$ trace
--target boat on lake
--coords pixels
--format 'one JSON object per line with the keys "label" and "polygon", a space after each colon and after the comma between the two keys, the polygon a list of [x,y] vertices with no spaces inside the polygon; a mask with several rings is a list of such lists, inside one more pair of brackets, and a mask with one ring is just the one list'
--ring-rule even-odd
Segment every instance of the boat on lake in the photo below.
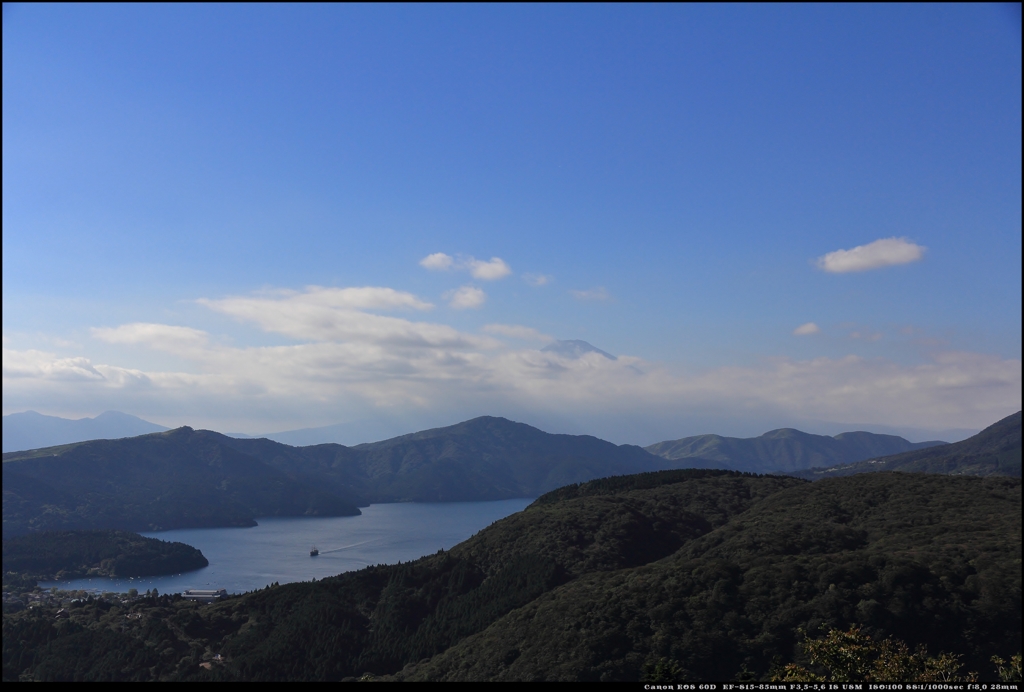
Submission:
{"label": "boat on lake", "polygon": [[315,545],[311,547],[310,553],[310,557],[314,557],[319,555],[319,551],[317,547]]}

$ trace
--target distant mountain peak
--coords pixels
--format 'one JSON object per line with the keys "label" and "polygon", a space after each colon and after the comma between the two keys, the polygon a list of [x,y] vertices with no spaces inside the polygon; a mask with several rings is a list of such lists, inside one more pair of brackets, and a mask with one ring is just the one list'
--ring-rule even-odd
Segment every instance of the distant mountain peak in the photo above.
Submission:
{"label": "distant mountain peak", "polygon": [[610,360],[617,360],[617,357],[606,352],[582,340],[557,340],[541,349],[540,351],[554,353],[562,357],[572,359],[580,358],[587,353],[596,353]]}
{"label": "distant mountain peak", "polygon": [[761,435],[760,438],[767,439],[783,439],[801,437],[806,437],[812,434],[810,434],[793,428],[782,428],[778,429],[772,430]]}
{"label": "distant mountain peak", "polygon": [[107,410],[91,419],[86,418],[80,420],[90,420],[98,422],[143,422],[151,425],[155,425],[137,416],[118,411]]}
{"label": "distant mountain peak", "polygon": [[116,439],[163,431],[167,428],[126,413],[115,411],[106,411],[93,418],[69,419],[41,414],[32,410],[3,416],[3,453],[67,444],[95,439]]}

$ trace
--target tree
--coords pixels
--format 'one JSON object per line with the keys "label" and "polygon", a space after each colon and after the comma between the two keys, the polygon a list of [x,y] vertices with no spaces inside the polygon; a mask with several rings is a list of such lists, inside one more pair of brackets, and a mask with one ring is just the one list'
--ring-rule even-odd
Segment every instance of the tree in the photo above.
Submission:
{"label": "tree", "polygon": [[1010,658],[1009,666],[1005,666],[1006,662],[998,656],[994,656],[990,659],[997,667],[997,671],[1001,681],[1006,682],[1018,682],[1022,681],[1022,654],[1018,653]]}
{"label": "tree", "polygon": [[977,673],[960,674],[960,656],[940,652],[939,657],[929,657],[924,646],[919,646],[913,653],[904,641],[890,637],[877,643],[854,626],[846,632],[834,628],[824,637],[804,642],[803,648],[810,660],[811,666],[820,669],[821,674],[793,663],[774,673],[772,681],[807,682],[970,682],[977,680]]}

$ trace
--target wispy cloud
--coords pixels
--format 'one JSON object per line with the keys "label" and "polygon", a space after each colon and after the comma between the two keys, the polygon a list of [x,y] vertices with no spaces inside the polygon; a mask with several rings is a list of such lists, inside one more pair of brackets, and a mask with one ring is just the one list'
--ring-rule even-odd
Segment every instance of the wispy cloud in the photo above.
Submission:
{"label": "wispy cloud", "polygon": [[101,380],[104,376],[93,367],[89,359],[84,357],[60,358],[56,354],[35,350],[26,350],[22,351],[3,348],[3,375],[5,392],[9,381],[24,378],[47,380]]}
{"label": "wispy cloud", "polygon": [[802,336],[816,334],[820,332],[820,328],[813,322],[809,322],[799,326],[791,332],[795,335]]}
{"label": "wispy cloud", "polygon": [[445,271],[451,269],[454,263],[454,259],[450,256],[442,252],[436,252],[425,257],[418,263],[428,270],[439,271]]}
{"label": "wispy cloud", "polygon": [[589,301],[603,301],[610,300],[611,297],[608,291],[603,287],[595,287],[595,288],[584,290],[579,290],[573,289],[569,291],[571,295],[580,300]]}
{"label": "wispy cloud", "polygon": [[861,331],[854,331],[849,334],[850,339],[874,342],[878,341],[884,338],[882,334],[877,332]]}
{"label": "wispy cloud", "polygon": [[546,342],[555,340],[551,336],[544,334],[535,329],[529,327],[518,325],[496,324],[489,324],[482,328],[483,332],[517,339]]}
{"label": "wispy cloud", "polygon": [[478,348],[482,346],[481,337],[461,333],[447,325],[412,321],[400,318],[373,314],[363,310],[411,308],[426,312],[434,306],[411,294],[380,287],[333,289],[311,286],[305,292],[283,291],[262,295],[232,297],[221,299],[199,299],[199,303],[217,312],[259,325],[264,330],[303,340],[386,344],[408,348]]}
{"label": "wispy cloud", "polygon": [[314,286],[306,286],[304,291],[285,290],[269,291],[257,296],[240,298],[228,298],[216,300],[198,299],[197,303],[222,311],[236,301],[250,302],[254,300],[284,304],[294,308],[313,307],[334,310],[374,310],[413,309],[423,311],[429,310],[434,307],[431,303],[421,300],[413,294],[384,287],[359,287],[339,288]]}
{"label": "wispy cloud", "polygon": [[482,290],[476,287],[469,285],[465,285],[455,290],[447,292],[444,297],[449,300],[449,304],[452,308],[461,309],[477,308],[483,305],[486,300],[486,293]]}
{"label": "wispy cloud", "polygon": [[135,345],[144,345],[159,350],[177,353],[187,350],[205,347],[208,341],[208,334],[203,331],[187,327],[150,323],[132,323],[113,328],[94,328],[90,331],[95,338],[108,343]]}
{"label": "wispy cloud", "polygon": [[538,287],[546,285],[554,278],[548,275],[527,273],[522,275],[523,280],[530,286]]}
{"label": "wispy cloud", "polygon": [[926,248],[903,238],[892,237],[878,240],[871,243],[846,250],[842,249],[828,253],[817,259],[817,266],[826,272],[835,273],[843,273],[858,272],[915,262],[922,258]]}

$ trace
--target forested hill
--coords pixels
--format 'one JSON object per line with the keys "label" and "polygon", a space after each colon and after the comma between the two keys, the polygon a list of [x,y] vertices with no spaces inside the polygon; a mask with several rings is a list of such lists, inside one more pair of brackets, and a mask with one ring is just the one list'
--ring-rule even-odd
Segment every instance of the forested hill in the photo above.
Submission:
{"label": "forested hill", "polygon": [[252,526],[257,516],[351,515],[360,513],[354,501],[293,478],[263,462],[224,443],[228,438],[217,433],[180,429],[119,440],[98,440],[3,456],[3,533],[5,538],[31,531],[78,529],[115,529],[145,531],[187,527]]}
{"label": "forested hill", "polygon": [[[710,457],[736,453],[730,464],[747,452],[741,443],[752,443],[748,464],[778,469],[801,468],[824,456],[831,444],[861,453],[891,445],[911,445],[903,439],[853,432],[831,438],[784,429],[751,441],[716,438],[721,444],[689,449],[709,456],[665,459],[633,445],[617,445],[590,436],[556,435],[502,418],[480,417],[463,423],[353,447],[334,444],[294,447],[264,439],[238,439],[212,432],[186,428],[119,440],[100,440],[3,455],[3,528],[5,536],[46,529],[113,529],[136,530],[252,525],[258,516],[333,516],[358,513],[357,506],[381,502],[412,501],[475,501],[537,496],[561,486],[606,477],[686,467],[713,467],[725,463]],[[930,462],[914,470],[936,469],[939,450],[963,450],[961,460],[983,449],[965,442],[914,452]],[[998,470],[1013,464],[1013,448],[984,455]],[[1016,416],[1016,470],[1020,469],[1020,415]]]}
{"label": "forested hill", "polygon": [[878,641],[892,635],[937,657],[942,652],[958,657],[963,672],[980,671],[983,681],[993,676],[992,656],[1010,657],[1021,648],[1021,481],[1014,478],[879,473],[809,482],[797,479],[705,470],[685,470],[607,479],[557,490],[452,549],[407,564],[371,567],[315,582],[275,586],[205,607],[164,597],[137,604],[137,620],[106,604],[82,604],[62,623],[43,607],[4,617],[4,680],[343,680],[371,676],[407,680],[652,680],[762,680],[800,656],[801,629],[811,637],[856,625]]}
{"label": "forested hill", "polygon": [[199,569],[208,565],[208,561],[198,549],[183,543],[147,538],[128,531],[57,531],[36,533],[3,540],[2,557],[5,586],[13,574],[32,581],[46,579],[71,579],[84,576],[136,577],[171,574]]}
{"label": "forested hill", "polygon": [[647,446],[645,450],[669,460],[680,462],[696,460],[702,467],[714,462],[720,468],[761,473],[789,473],[814,467],[853,463],[867,459],[947,444],[940,441],[912,443],[902,437],[858,431],[842,433],[833,437],[806,433],[795,429],[786,428],[771,431],[754,438],[735,438],[716,435],[703,435],[662,442]]}
{"label": "forested hill", "polygon": [[792,474],[812,480],[877,471],[892,471],[952,474],[1022,476],[1022,413],[1017,412],[990,426],[976,435],[957,443],[889,456],[885,456],[853,464],[838,464]]}
{"label": "forested hill", "polygon": [[600,477],[666,469],[674,465],[635,446],[620,446],[589,436],[554,435],[501,418],[484,417],[447,427],[355,447],[329,444],[298,448],[262,439],[236,439],[213,432],[186,428],[121,440],[100,440],[3,455],[4,536],[45,529],[103,529],[152,530],[187,527],[251,525],[258,516],[323,516],[357,514],[357,506],[376,502],[489,500],[536,496],[559,486]]}
{"label": "forested hill", "polygon": [[560,486],[608,476],[660,470],[678,467],[633,445],[617,445],[591,436],[550,434],[528,425],[497,417],[481,417],[455,425],[415,433],[379,442],[349,447],[333,444],[294,448],[266,440],[230,439],[226,443],[295,477],[316,482],[319,486],[357,494],[366,502],[487,500],[537,496]]}

